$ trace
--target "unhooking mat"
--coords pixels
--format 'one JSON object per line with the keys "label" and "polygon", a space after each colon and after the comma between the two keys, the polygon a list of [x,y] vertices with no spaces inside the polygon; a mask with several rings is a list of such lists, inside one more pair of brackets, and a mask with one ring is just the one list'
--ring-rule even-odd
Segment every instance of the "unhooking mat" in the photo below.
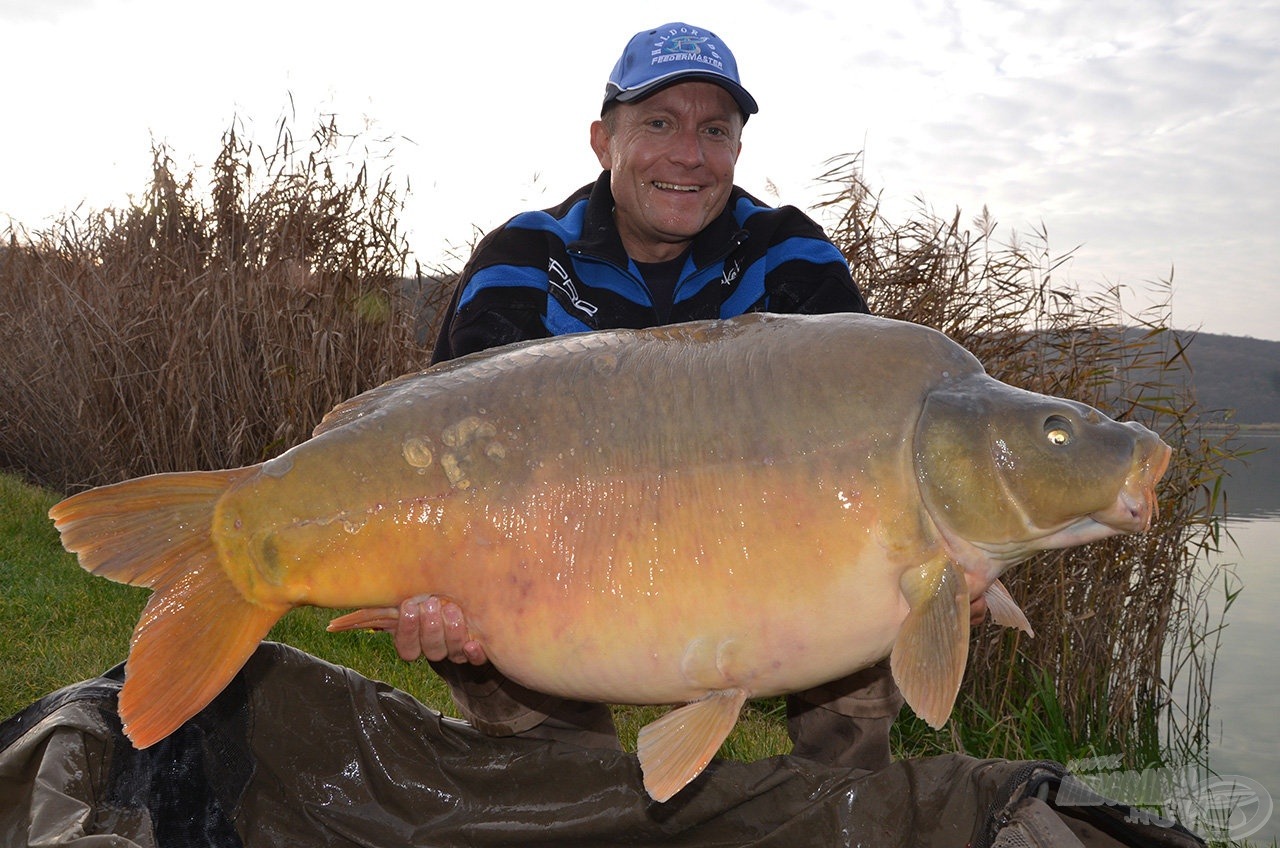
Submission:
{"label": "unhooking mat", "polygon": [[829,768],[788,755],[746,764],[716,760],[694,783],[663,805],[645,796],[635,756],[540,741],[489,738],[442,716],[399,691],[280,644],[264,643],[225,692],[172,736],[139,752],[122,735],[115,707],[122,669],[50,694],[0,726],[0,844],[81,848],[295,846],[781,846],[981,846],[1096,845],[1203,846],[1204,842],[1178,826],[1136,815],[1122,805],[1102,803],[1055,808],[1052,801],[1064,771],[1058,764],[975,759],[956,755],[902,761],[876,773]]}

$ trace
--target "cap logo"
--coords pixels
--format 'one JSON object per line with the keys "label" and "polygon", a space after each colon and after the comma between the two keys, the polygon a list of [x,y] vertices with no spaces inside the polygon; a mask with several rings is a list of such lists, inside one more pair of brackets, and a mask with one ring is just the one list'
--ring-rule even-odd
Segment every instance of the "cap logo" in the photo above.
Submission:
{"label": "cap logo", "polygon": [[606,82],[602,111],[615,101],[632,102],[640,100],[667,86],[672,85],[686,78],[708,81],[722,87],[733,97],[744,117],[758,112],[758,105],[740,82],[735,59],[730,49],[713,32],[683,23],[674,22],[637,33],[631,38]]}
{"label": "cap logo", "polygon": [[[654,48],[651,52],[651,67],[670,62],[692,61],[704,64],[720,72],[724,72],[724,64],[709,36],[701,36],[697,29],[672,28],[654,44]],[[702,52],[705,44],[707,53]]]}

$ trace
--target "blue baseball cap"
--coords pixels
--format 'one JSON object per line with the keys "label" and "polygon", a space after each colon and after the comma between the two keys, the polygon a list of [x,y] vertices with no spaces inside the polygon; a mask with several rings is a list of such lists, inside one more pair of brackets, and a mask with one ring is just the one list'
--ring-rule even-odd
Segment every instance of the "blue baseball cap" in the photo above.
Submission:
{"label": "blue baseball cap", "polygon": [[758,111],[757,103],[741,84],[734,56],[721,39],[708,30],[676,22],[638,33],[631,39],[610,75],[605,91],[604,106],[614,101],[625,102],[637,101],[671,84],[692,80],[702,80],[720,85],[733,96],[745,118]]}

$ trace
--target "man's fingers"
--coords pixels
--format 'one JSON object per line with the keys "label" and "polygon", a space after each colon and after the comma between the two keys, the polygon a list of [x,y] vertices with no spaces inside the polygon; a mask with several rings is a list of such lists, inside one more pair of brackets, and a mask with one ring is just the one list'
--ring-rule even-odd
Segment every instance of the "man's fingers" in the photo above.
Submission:
{"label": "man's fingers", "polygon": [[404,661],[415,661],[421,654],[419,643],[418,632],[420,613],[418,602],[414,599],[408,599],[400,604],[398,611],[397,623],[393,633],[393,642],[397,652]]}
{"label": "man's fingers", "polygon": [[[433,660],[441,659],[446,655],[443,645],[443,635],[439,615],[439,601],[432,596],[416,596],[405,600],[400,604],[398,620],[393,639],[397,653],[405,661],[413,661],[423,656]],[[436,639],[429,637],[434,632]]]}
{"label": "man's fingers", "polygon": [[396,651],[403,660],[411,661],[424,657],[432,661],[448,659],[454,662],[481,665],[489,661],[483,647],[471,638],[462,610],[455,603],[433,596],[421,595],[404,600],[399,607],[393,637]]}
{"label": "man's fingers", "polygon": [[420,601],[421,616],[417,636],[421,653],[429,660],[438,661],[449,657],[451,652],[448,645],[445,620],[442,611],[443,604],[438,597],[431,596]]}
{"label": "man's fingers", "polygon": [[465,618],[460,607],[451,601],[446,600],[441,605],[441,614],[444,624],[445,649],[450,660],[460,663],[466,662],[475,665],[483,665],[488,662],[488,658],[481,644],[471,637]]}
{"label": "man's fingers", "polygon": [[473,665],[485,665],[488,661],[487,655],[479,642],[470,639],[463,647],[464,652],[469,663]]}

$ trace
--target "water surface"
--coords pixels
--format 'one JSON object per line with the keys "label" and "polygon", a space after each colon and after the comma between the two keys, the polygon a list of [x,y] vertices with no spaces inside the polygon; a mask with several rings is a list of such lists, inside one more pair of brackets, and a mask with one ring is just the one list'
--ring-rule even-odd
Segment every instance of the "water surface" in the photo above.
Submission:
{"label": "water surface", "polygon": [[[1280,802],[1280,437],[1250,436],[1243,444],[1263,451],[1230,466],[1232,473],[1226,483],[1228,539],[1213,560],[1233,570],[1241,592],[1229,610],[1216,661],[1211,698],[1214,737],[1208,765],[1220,775],[1243,775],[1264,785],[1275,802]],[[1280,813],[1249,840],[1268,845],[1280,836]],[[1214,597],[1219,611],[1224,601],[1219,590]]]}

